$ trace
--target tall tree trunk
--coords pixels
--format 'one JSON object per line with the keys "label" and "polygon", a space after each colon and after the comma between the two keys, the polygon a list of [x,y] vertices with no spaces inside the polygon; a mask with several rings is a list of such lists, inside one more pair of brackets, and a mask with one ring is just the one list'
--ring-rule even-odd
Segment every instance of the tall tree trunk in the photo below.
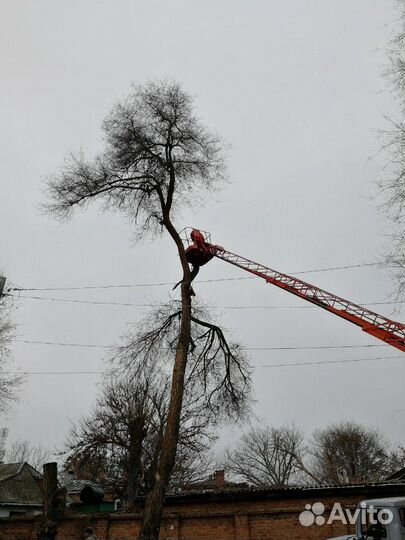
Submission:
{"label": "tall tree trunk", "polygon": [[177,346],[172,378],[171,393],[166,425],[163,437],[161,453],[154,486],[146,498],[143,518],[138,540],[158,540],[166,490],[175,461],[184,389],[184,383],[191,330],[191,306],[190,283],[190,272],[187,266],[181,288],[182,304],[182,315],[179,340]]}
{"label": "tall tree trunk", "polygon": [[142,445],[146,435],[144,416],[141,414],[129,422],[129,442],[128,461],[127,472],[128,476],[127,487],[127,496],[129,509],[132,509],[135,499],[138,495],[139,489],[141,465]]}

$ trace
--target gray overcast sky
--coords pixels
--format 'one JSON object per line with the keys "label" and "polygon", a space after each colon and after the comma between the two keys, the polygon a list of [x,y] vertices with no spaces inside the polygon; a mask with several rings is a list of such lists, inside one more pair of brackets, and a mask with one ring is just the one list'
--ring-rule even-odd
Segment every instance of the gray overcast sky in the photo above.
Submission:
{"label": "gray overcast sky", "polygon": [[[196,98],[199,116],[230,143],[229,174],[232,182],[205,207],[183,213],[178,226],[195,225],[212,232],[214,243],[283,271],[290,272],[379,261],[387,248],[389,227],[372,197],[383,162],[377,151],[376,130],[384,128],[383,114],[395,111],[395,102],[382,77],[387,44],[396,16],[392,0],[191,1],[4,1],[0,1],[1,129],[1,267],[10,281],[24,287],[52,287],[177,281],[176,254],[167,238],[134,244],[132,227],[119,215],[104,214],[94,207],[63,225],[38,212],[44,178],[61,164],[68,151],[82,148],[91,155],[102,146],[100,123],[115,101],[129,92],[131,83],[167,77],[179,80]],[[257,368],[255,372],[256,415],[274,425],[293,422],[308,432],[332,421],[351,418],[382,430],[394,441],[405,444],[404,359],[299,367]],[[317,309],[295,309],[305,304],[258,280],[198,284],[197,293],[212,306],[293,306],[289,309],[217,309],[223,325],[248,347],[347,345],[381,345],[377,341],[332,315]],[[109,345],[117,342],[130,324],[136,324],[144,312],[142,308],[66,303],[20,298],[14,314],[20,339]],[[96,375],[68,376],[30,376],[20,402],[2,424],[10,426],[10,438],[22,437],[50,446],[62,444],[71,419],[89,411],[102,378]],[[15,366],[28,371],[102,370],[106,350],[16,343],[14,347]],[[370,267],[310,274],[305,279],[359,303],[388,301],[393,288],[388,271]],[[252,365],[398,356],[402,353],[386,346],[360,349],[276,351],[251,351]],[[141,303],[159,302],[170,297],[171,287],[44,292],[35,294],[55,298]],[[244,276],[237,270],[215,259],[200,273],[200,279]],[[404,321],[404,311],[393,314],[392,305],[377,306],[380,312]]]}

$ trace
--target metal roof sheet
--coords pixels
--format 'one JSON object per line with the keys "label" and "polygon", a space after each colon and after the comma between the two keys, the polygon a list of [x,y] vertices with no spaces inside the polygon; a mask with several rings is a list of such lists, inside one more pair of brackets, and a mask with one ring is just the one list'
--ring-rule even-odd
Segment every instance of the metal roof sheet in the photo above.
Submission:
{"label": "metal roof sheet", "polygon": [[0,504],[16,504],[42,506],[42,492],[37,480],[41,477],[38,472],[26,463],[19,463],[15,464],[4,464],[0,465]]}

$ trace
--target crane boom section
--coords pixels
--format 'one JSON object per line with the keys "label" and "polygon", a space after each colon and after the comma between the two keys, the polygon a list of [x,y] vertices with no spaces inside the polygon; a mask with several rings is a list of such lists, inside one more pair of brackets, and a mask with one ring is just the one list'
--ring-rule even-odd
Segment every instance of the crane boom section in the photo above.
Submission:
{"label": "crane boom section", "polygon": [[361,327],[363,331],[405,352],[405,325],[391,320],[364,307],[353,303],[317,287],[296,278],[277,271],[211,244],[205,244],[214,256],[255,275],[264,279],[268,282],[351,322]]}

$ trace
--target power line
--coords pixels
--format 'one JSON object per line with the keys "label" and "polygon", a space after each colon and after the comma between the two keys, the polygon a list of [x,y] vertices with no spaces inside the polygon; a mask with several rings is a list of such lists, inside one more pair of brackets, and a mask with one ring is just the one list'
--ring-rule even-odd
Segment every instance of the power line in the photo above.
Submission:
{"label": "power line", "polygon": [[46,345],[57,346],[76,347],[89,348],[103,348],[110,349],[114,347],[113,345],[108,345],[86,344],[74,343],[56,342],[46,341],[32,340],[14,339],[13,341],[17,343],[32,344]]}
{"label": "power line", "polygon": [[[339,349],[368,348],[372,348],[389,347],[385,344],[362,344],[360,345],[344,345],[322,346],[297,346],[275,347],[242,347],[242,350],[250,351],[293,350],[316,350]],[[90,344],[81,343],[44,341],[36,340],[15,339],[13,341],[17,343],[32,344],[73,347],[94,348],[102,348],[111,349],[117,346],[112,345]],[[169,349],[163,348],[161,350],[167,350]]]}
{"label": "power line", "polygon": [[363,358],[325,361],[303,362],[272,364],[253,366],[255,368],[267,368],[286,367],[290,367],[312,365],[339,364],[360,362],[367,361],[376,361],[392,359],[403,359],[403,356],[389,356],[385,357]]}
{"label": "power line", "polygon": [[[92,285],[84,286],[62,287],[32,288],[17,287],[9,288],[8,291],[60,291],[75,290],[98,289],[123,288],[140,287],[171,286],[176,284],[173,282],[159,282],[155,283],[122,284],[116,285],[104,285],[96,286]],[[375,262],[371,263],[367,263],[332,267],[307,270],[305,271],[291,272],[288,274],[296,275],[321,272],[358,268],[363,267],[378,266],[382,264],[382,262]],[[196,283],[205,283],[229,281],[257,279],[259,278],[250,276],[248,277],[222,278],[203,280],[197,280]]]}
{"label": "power line", "polygon": [[[157,282],[153,283],[144,283],[128,284],[108,285],[92,286],[94,285],[84,286],[62,287],[32,288],[9,288],[6,290],[13,292],[17,292],[21,291],[25,292],[36,291],[60,291],[83,290],[106,289],[126,288],[143,287],[168,286],[174,286],[176,282]],[[228,281],[234,281],[256,279],[255,277],[237,277],[233,278],[221,278],[205,280],[199,280],[195,283],[206,283]]]}
{"label": "power line", "polygon": [[336,267],[332,267],[320,269],[306,270],[308,271],[293,272],[290,274],[302,274],[313,273],[338,270],[351,269],[363,267],[380,266],[385,263],[381,262],[366,263],[351,265],[342,266]]}
{"label": "power line", "polygon": [[[73,303],[95,305],[105,305],[129,307],[153,307],[162,306],[166,304],[140,303],[118,302],[92,300],[76,299],[58,298],[38,296],[32,296],[5,294],[18,299],[27,299],[65,303]],[[280,306],[238,305],[225,305],[223,306],[209,306],[210,308],[219,309],[231,309],[235,310],[252,309],[319,309],[319,306]],[[361,306],[390,305],[403,304],[405,301],[383,301],[381,302],[370,302],[359,304]]]}
{"label": "power line", "polygon": [[[364,358],[338,360],[311,362],[282,363],[276,364],[269,364],[253,366],[251,367],[255,369],[266,368],[294,367],[301,366],[327,365],[328,364],[340,364],[386,360],[395,359],[402,359],[402,356],[388,356],[386,357]],[[1,373],[8,374],[33,375],[73,375],[96,374],[103,374],[108,371],[102,371],[32,371],[28,372],[14,371],[4,371]]]}
{"label": "power line", "polygon": [[79,375],[86,374],[103,374],[107,371],[27,371],[23,372],[19,371],[3,371],[0,373],[7,374],[18,374],[23,376],[30,375]]}
{"label": "power line", "polygon": [[292,347],[288,346],[286,347],[261,347],[255,348],[256,347],[245,348],[241,348],[244,350],[254,351],[269,350],[314,350],[323,349],[321,350],[330,349],[342,349],[365,348],[388,347],[388,345],[378,344],[368,344],[364,345],[348,345],[326,346],[306,346]]}
{"label": "power line", "polygon": [[92,304],[95,305],[110,305],[114,306],[137,307],[152,307],[158,304],[144,304],[132,303],[118,302],[96,301],[91,301],[80,299],[53,298],[51,297],[33,296],[19,295],[5,294],[17,299],[28,299],[46,301],[66,303]]}

